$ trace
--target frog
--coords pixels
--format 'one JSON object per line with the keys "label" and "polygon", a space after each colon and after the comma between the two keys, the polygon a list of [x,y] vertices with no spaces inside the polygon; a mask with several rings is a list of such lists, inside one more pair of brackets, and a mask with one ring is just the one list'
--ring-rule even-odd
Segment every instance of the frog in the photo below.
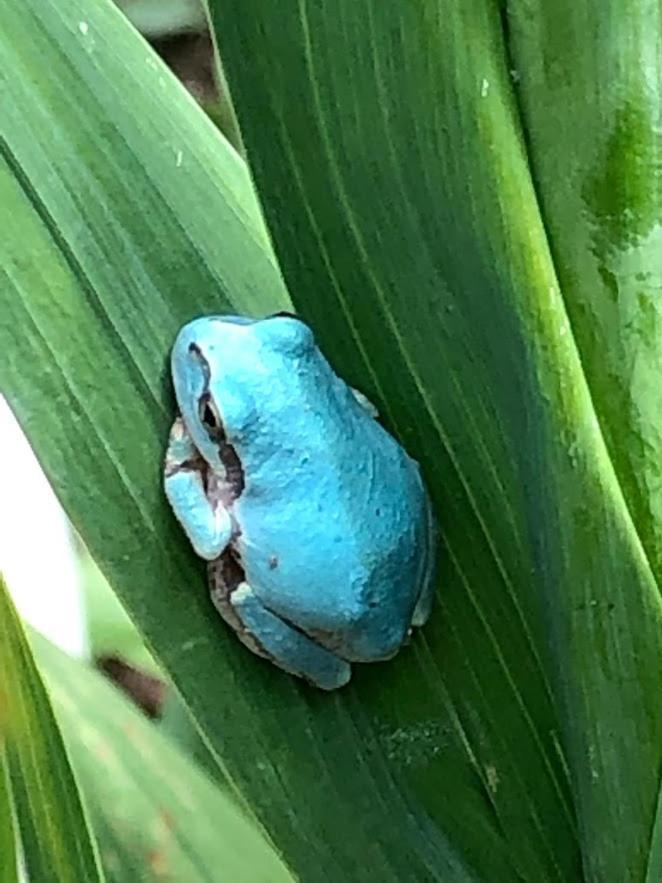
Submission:
{"label": "frog", "polygon": [[167,442],[164,471],[165,495],[198,556],[207,561],[211,601],[245,647],[289,673],[324,691],[338,689],[350,681],[353,664],[390,660],[430,616],[435,590],[437,525],[419,465],[381,424],[373,404],[336,374],[317,344],[311,327],[293,313],[276,313],[259,319],[232,315],[203,316],[188,322],[178,333],[171,352],[171,371],[178,411]]}

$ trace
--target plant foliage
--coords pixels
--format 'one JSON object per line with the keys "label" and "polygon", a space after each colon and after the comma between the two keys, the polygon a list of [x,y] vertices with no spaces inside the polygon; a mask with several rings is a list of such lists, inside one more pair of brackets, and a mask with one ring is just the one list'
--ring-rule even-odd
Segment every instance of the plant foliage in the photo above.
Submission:
{"label": "plant foliage", "polygon": [[[660,557],[660,478],[658,192],[659,16],[653,3],[638,0],[626,14],[616,2],[462,0],[432,3],[209,0],[210,10],[270,237],[264,230],[247,169],[109,3],[81,0],[7,0],[1,35],[0,179],[1,265],[0,382],[76,526],[160,663],[173,679],[210,752],[301,880],[401,880],[652,881],[662,862],[657,814],[662,753]],[[281,271],[295,307],[310,323],[338,372],[377,402],[384,421],[421,463],[436,505],[443,535],[437,608],[429,625],[393,663],[359,668],[351,685],[336,695],[319,695],[246,653],[218,620],[205,596],[203,572],[167,510],[160,487],[161,452],[174,409],[167,376],[167,351],[181,322],[203,312],[269,313],[289,304]]]}

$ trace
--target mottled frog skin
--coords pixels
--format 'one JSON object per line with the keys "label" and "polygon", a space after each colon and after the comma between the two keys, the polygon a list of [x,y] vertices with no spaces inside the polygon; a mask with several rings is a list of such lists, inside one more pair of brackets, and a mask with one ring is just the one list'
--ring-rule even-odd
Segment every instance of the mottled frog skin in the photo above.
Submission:
{"label": "mottled frog skin", "polygon": [[247,647],[288,672],[326,690],[342,687],[351,677],[351,664],[392,658],[412,629],[426,622],[433,598],[436,533],[428,497],[417,465],[377,421],[368,401],[337,377],[317,346],[310,328],[296,317],[281,314],[258,321],[234,316],[205,317],[190,322],[180,331],[172,351],[172,373],[180,413],[171,431],[166,457],[165,487],[170,503],[197,553],[209,562],[212,598],[219,612]]}

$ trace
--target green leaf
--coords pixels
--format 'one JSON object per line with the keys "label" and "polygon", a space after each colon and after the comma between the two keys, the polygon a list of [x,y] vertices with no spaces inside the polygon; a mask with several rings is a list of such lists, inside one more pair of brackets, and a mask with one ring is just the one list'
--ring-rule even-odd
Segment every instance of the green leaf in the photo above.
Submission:
{"label": "green leaf", "polygon": [[[5,768],[3,747],[0,742],[0,879],[0,883],[17,883],[18,877],[15,836],[13,822],[13,813],[9,789],[8,772]],[[3,714],[4,702],[0,702],[0,715]]]}
{"label": "green leaf", "polygon": [[231,793],[232,787],[223,771],[219,768],[217,760],[203,739],[190,715],[184,702],[179,694],[170,689],[167,693],[163,702],[158,723],[159,730],[174,744],[208,774],[222,790]]}
{"label": "green leaf", "polygon": [[238,883],[284,883],[293,879],[255,828],[233,803],[112,686],[101,676],[62,653],[42,638],[34,641],[39,663],[47,679],[67,744],[98,835],[101,856],[109,882],[167,879],[211,883],[222,868],[223,878]]}
{"label": "green leaf", "polygon": [[93,659],[118,656],[123,660],[154,675],[159,675],[158,668],[145,647],[141,636],[86,549],[78,551],[79,575],[83,596],[87,630],[89,638],[90,652]]}
{"label": "green leaf", "polygon": [[[221,623],[207,597],[204,574],[166,506],[161,487],[160,465],[173,405],[167,378],[167,352],[180,324],[197,313],[232,309],[247,313],[286,308],[285,293],[270,253],[244,167],[151,52],[110,5],[73,0],[11,0],[5,11],[0,47],[3,94],[0,221],[7,234],[0,242],[2,309],[0,383],[76,527],[160,662],[170,673],[213,753],[297,872],[310,880],[339,879],[367,864],[382,881],[435,867],[450,880],[470,877],[446,833],[410,809],[410,798],[391,768],[390,755],[434,790],[427,763],[448,737],[435,720],[423,720],[405,705],[381,719],[362,703],[380,684],[368,673],[362,691],[347,691],[344,698],[319,695],[251,656]],[[472,789],[468,808],[458,815],[457,824],[478,824],[495,870],[508,867],[505,849],[490,826],[481,823],[485,803],[474,771],[444,772],[444,777]],[[416,691],[409,669],[392,665],[388,691]],[[405,845],[395,849],[394,830]]]}
{"label": "green leaf", "polygon": [[[659,3],[639,2],[625,6],[617,2],[575,4],[566,0],[537,5],[521,0],[510,0],[506,24],[511,68],[516,72],[516,88],[531,170],[572,334],[576,341],[598,421],[623,497],[623,520],[631,522],[659,589],[662,578],[662,411],[659,392],[662,373],[662,225],[659,110],[662,91],[661,24]],[[589,758],[582,771],[575,762],[584,833],[587,870],[592,878],[642,879],[650,847],[651,857],[662,848],[658,825],[652,822],[660,781],[660,712],[657,695],[660,594],[653,594],[643,636],[638,633],[647,607],[626,581],[614,591],[606,584],[586,602],[600,608],[592,617],[602,683],[594,685],[594,699],[604,711],[594,722],[595,735],[585,747]],[[656,629],[654,642],[645,632]],[[633,744],[639,745],[630,763]],[[599,767],[608,765],[607,777]]]}
{"label": "green leaf", "polygon": [[[662,742],[662,708],[657,697],[662,669],[661,597],[645,551],[646,533],[625,502],[631,492],[619,462],[628,462],[638,478],[627,480],[660,498],[659,334],[635,384],[617,343],[616,307],[603,297],[588,234],[598,233],[608,249],[627,205],[637,235],[648,236],[657,218],[657,87],[658,12],[644,1],[608,17],[598,4],[513,2],[522,48],[514,64],[527,101],[529,123],[524,140],[498,4],[476,0],[429,4],[343,0],[332,5],[292,0],[273,6],[253,0],[210,0],[245,143],[276,250],[296,306],[316,327],[323,344],[348,378],[368,393],[423,465],[440,512],[445,552],[439,612],[391,693],[373,683],[362,696],[364,713],[386,726],[409,709],[409,727],[431,722],[452,736],[418,774],[395,767],[414,816],[447,831],[488,880],[500,879],[480,843],[487,825],[508,844],[511,878],[575,880],[583,870],[592,879],[643,880],[657,801]],[[627,388],[638,431],[618,430],[619,457],[589,394],[596,373],[617,424]],[[558,240],[547,238],[527,155],[528,143],[545,174],[542,208],[555,205]],[[570,169],[589,164],[596,198],[610,203],[589,213]],[[592,292],[577,348],[565,304],[574,291],[581,312],[580,290]],[[629,299],[631,318],[652,337],[656,310],[649,296]],[[635,263],[653,287],[660,285],[654,233]],[[473,774],[494,812],[469,825]],[[393,852],[411,841],[405,831],[393,840]],[[586,370],[584,339],[594,334]],[[421,683],[410,700],[402,688]],[[620,258],[634,259],[629,240]],[[451,782],[464,769],[467,785]],[[647,519],[662,530],[658,511]]]}
{"label": "green leaf", "polygon": [[578,4],[565,0],[536,7],[523,0],[508,3],[509,47],[535,184],[571,325],[578,344],[600,424],[630,512],[659,583],[662,573],[662,485],[660,467],[662,451],[662,410],[659,405],[659,379],[662,375],[661,307],[659,297],[662,268],[662,211],[659,184],[662,137],[658,123],[662,78],[662,64],[659,53],[660,11],[657,3],[640,2],[626,6],[612,0],[598,4]]}
{"label": "green leaf", "polygon": [[645,883],[653,883],[662,878],[662,805],[658,799],[657,810],[653,828],[652,827],[650,838],[650,849],[648,857],[648,863]]}
{"label": "green leaf", "polygon": [[77,787],[47,693],[42,682],[21,624],[4,583],[0,577],[0,695],[2,699],[0,727],[0,741],[26,871],[32,883],[93,883],[104,879],[98,864],[95,841],[89,829]]}
{"label": "green leaf", "polygon": [[313,324],[322,345],[344,377],[368,394],[425,470],[443,528],[439,604],[430,624],[392,664],[358,667],[351,687],[329,697],[302,686],[247,653],[214,616],[203,588],[204,576],[164,504],[159,465],[173,406],[167,382],[166,355],[179,323],[199,312],[276,310],[287,302],[243,167],[147,48],[106,3],[76,0],[10,0],[5,6],[0,43],[2,90],[0,193],[1,383],[75,524],[160,662],[171,674],[210,750],[303,880],[361,879],[367,867],[378,881],[554,880],[645,879],[657,802],[660,763],[662,650],[659,593],[595,410],[568,318],[530,170],[498,6],[486,0],[453,0],[441,5],[375,0],[322,3],[214,0],[221,50],[273,241],[296,306]]}

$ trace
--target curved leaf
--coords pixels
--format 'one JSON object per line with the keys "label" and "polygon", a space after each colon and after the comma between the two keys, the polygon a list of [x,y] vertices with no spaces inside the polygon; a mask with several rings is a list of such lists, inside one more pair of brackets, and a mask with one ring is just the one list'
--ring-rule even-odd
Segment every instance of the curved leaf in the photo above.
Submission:
{"label": "curved leaf", "polygon": [[[426,780],[426,757],[439,751],[437,724],[410,726],[405,708],[395,722],[365,717],[359,693],[348,691],[344,699],[318,695],[250,656],[220,623],[206,596],[203,573],[167,508],[161,489],[160,463],[173,403],[166,381],[167,350],[180,323],[193,314],[234,308],[243,312],[281,309],[287,302],[260,224],[244,168],[146,47],[109,5],[71,0],[13,0],[6,8],[0,46],[4,58],[0,211],[6,235],[0,241],[2,310],[8,321],[0,326],[2,386],[78,530],[161,662],[169,670],[207,742],[294,867],[310,880],[334,879],[367,864],[385,882],[421,866],[458,881],[473,878],[445,833],[410,811],[408,795],[394,779],[384,752],[389,751]],[[480,828],[495,872],[508,867],[506,853],[485,821],[485,800],[474,772],[443,773],[472,792],[456,823]],[[406,829],[407,843],[395,855],[393,829]]]}
{"label": "curved leaf", "polygon": [[659,583],[662,571],[662,411],[659,405],[659,384],[662,373],[662,309],[659,305],[662,263],[662,205],[659,158],[662,148],[659,120],[662,89],[662,60],[659,50],[661,19],[659,4],[644,1],[625,7],[617,2],[575,4],[567,0],[533,6],[526,0],[508,2],[509,47],[536,187],[573,332],[576,337],[599,420],[632,517]]}
{"label": "curved leaf", "polygon": [[[457,735],[450,746],[426,760],[424,777],[397,770],[416,814],[449,830],[475,862],[481,862],[480,825],[453,827],[472,790],[449,786],[447,770],[477,774],[492,807],[494,831],[507,842],[514,870],[524,879],[577,879],[580,860],[589,876],[608,873],[618,880],[643,879],[656,804],[661,756],[662,712],[656,694],[662,667],[661,611],[658,589],[620,483],[621,472],[606,448],[560,288],[575,276],[588,246],[575,236],[576,200],[562,198],[575,185],[564,169],[577,140],[586,145],[609,116],[611,96],[628,97],[651,72],[644,63],[631,83],[627,66],[592,69],[594,45],[608,37],[620,47],[618,23],[590,4],[516,3],[525,47],[515,66],[531,111],[527,139],[537,146],[569,251],[557,267],[532,182],[498,5],[484,0],[415,4],[376,0],[327,4],[296,0],[277,4],[212,0],[222,53],[249,156],[279,259],[296,305],[316,326],[327,350],[355,384],[370,394],[424,466],[441,516],[446,556],[439,611],[410,670],[409,682],[423,684],[410,704],[413,725],[434,724]],[[635,125],[651,138],[651,113],[617,121],[628,133],[611,142],[609,161],[618,176]],[[563,139],[551,145],[559,113],[590,104],[605,78],[612,80],[605,102],[593,105],[592,123],[576,136],[582,111],[567,116]],[[652,5],[643,2],[628,26],[654,54],[659,31]],[[653,440],[655,420],[650,370],[639,391],[631,387],[632,407]],[[368,714],[384,722],[392,713],[392,697],[374,691],[362,695]],[[650,203],[645,166],[637,168],[637,219]],[[548,115],[545,89],[557,86],[559,69],[568,75],[556,89],[557,113]],[[606,396],[615,393],[616,362],[600,379]],[[641,254],[646,274],[658,279],[657,263]],[[629,439],[630,460],[641,466],[636,440]],[[540,73],[546,59],[560,56],[558,67]],[[643,486],[652,479],[644,469],[636,480]],[[443,790],[453,795],[452,803],[438,799]],[[635,321],[647,322],[644,303]],[[500,876],[483,865],[486,879]],[[579,81],[573,65],[582,56]],[[594,340],[595,366],[602,350]]]}
{"label": "curved leaf", "polygon": [[78,883],[82,880],[92,883],[105,879],[98,864],[95,840],[90,832],[77,787],[47,693],[42,682],[21,624],[2,579],[0,577],[0,695],[2,699],[0,726],[0,748],[3,752],[16,823],[20,838],[25,868],[32,883]]}
{"label": "curved leaf", "polygon": [[164,878],[192,883],[214,883],[220,873],[234,883],[288,883],[292,878],[266,843],[233,803],[119,693],[98,675],[36,635],[35,648],[42,671],[47,679],[67,744],[98,835],[101,858],[109,881],[159,880]]}
{"label": "curved leaf", "polygon": [[358,670],[351,688],[327,697],[294,683],[244,651],[215,618],[204,596],[202,573],[168,512],[160,490],[160,457],[172,405],[166,382],[166,352],[180,322],[198,312],[273,310],[286,301],[243,168],[146,48],[105,2],[10,0],[3,19],[0,194],[2,278],[2,383],[69,512],[161,662],[169,669],[207,743],[299,874],[310,881],[360,878],[368,866],[376,880],[573,880],[609,864],[618,880],[643,879],[657,799],[661,714],[654,692],[662,674],[659,595],[602,437],[566,313],[529,171],[497,4],[483,0],[411,5],[391,0],[328,3],[215,0],[223,55],[274,242],[297,307],[312,321],[326,351],[347,379],[369,394],[427,472],[444,531],[440,602],[431,624],[394,663]]}
{"label": "curved leaf", "polygon": [[[662,143],[659,126],[662,66],[659,48],[661,19],[659,4],[640,1],[625,8],[617,2],[575,4],[565,1],[534,6],[524,0],[509,0],[507,23],[508,46],[534,180],[572,332],[577,342],[596,413],[627,508],[659,588],[662,577],[662,415],[659,392],[662,371],[661,244],[662,201],[659,184]],[[611,641],[598,647],[603,655],[611,647],[620,654],[615,666],[618,683],[602,683],[603,702],[627,717],[612,732],[606,714],[589,745],[584,771],[574,766],[582,799],[588,873],[597,880],[614,875],[624,879],[638,879],[659,834],[649,817],[660,781],[660,736],[657,724],[656,678],[642,677],[632,658],[640,652],[637,631],[643,610],[634,598],[623,611],[618,595],[606,588],[587,602],[603,610],[598,629],[611,631]],[[593,778],[602,775],[593,758],[602,755],[612,774],[598,789]],[[636,722],[648,713],[656,725],[640,730]],[[636,704],[624,701],[635,680]],[[645,637],[641,646],[646,657],[651,650]],[[623,836],[632,849],[622,851]],[[650,662],[656,670],[657,652]]]}
{"label": "curved leaf", "polygon": [[4,753],[0,744],[0,879],[0,883],[18,883],[18,872],[12,810],[9,789],[8,772],[5,768]]}

